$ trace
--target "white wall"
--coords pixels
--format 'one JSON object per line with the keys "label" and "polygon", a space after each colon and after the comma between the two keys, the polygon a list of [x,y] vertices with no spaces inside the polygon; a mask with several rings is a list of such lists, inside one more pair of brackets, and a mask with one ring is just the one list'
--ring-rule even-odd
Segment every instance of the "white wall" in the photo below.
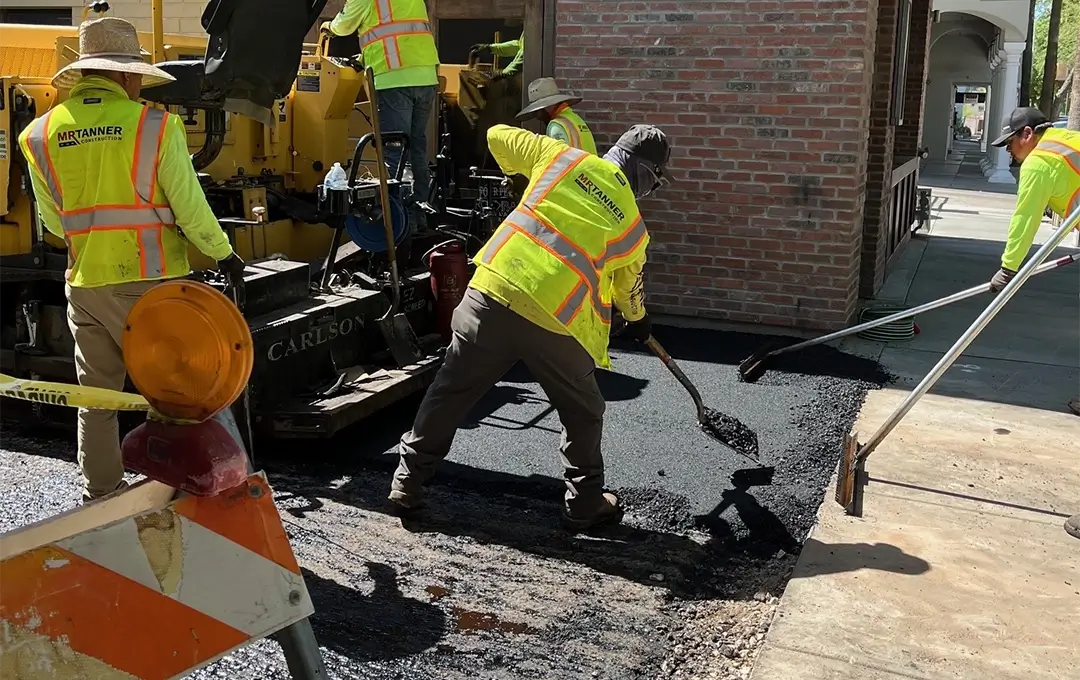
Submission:
{"label": "white wall", "polygon": [[984,19],[1000,27],[1005,32],[1005,40],[1009,42],[1025,42],[1030,5],[1030,0],[932,0],[932,9],[942,12],[964,12]]}
{"label": "white wall", "polygon": [[944,160],[951,140],[954,97],[953,87],[958,84],[977,85],[989,84],[991,76],[987,55],[988,48],[979,37],[961,34],[947,34],[936,42],[931,49],[929,64],[929,77],[926,94],[924,116],[924,144],[930,148],[930,160],[940,161]]}

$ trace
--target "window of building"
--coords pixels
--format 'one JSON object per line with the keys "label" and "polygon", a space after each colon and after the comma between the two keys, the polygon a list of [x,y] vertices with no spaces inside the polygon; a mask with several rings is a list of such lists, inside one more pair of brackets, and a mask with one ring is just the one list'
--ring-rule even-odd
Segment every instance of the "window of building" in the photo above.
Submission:
{"label": "window of building", "polygon": [[0,11],[0,23],[27,24],[56,25],[68,26],[72,25],[72,8],[22,8],[2,7]]}
{"label": "window of building", "polygon": [[911,16],[911,0],[897,0],[896,37],[893,68],[893,96],[890,116],[892,125],[903,125],[903,120],[907,74],[907,68],[909,56]]}

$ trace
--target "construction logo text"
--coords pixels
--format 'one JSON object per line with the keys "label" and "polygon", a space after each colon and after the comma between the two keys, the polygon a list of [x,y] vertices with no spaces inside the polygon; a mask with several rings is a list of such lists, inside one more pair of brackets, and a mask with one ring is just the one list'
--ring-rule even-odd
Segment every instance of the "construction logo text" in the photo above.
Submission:
{"label": "construction logo text", "polygon": [[579,173],[574,182],[591,197],[599,201],[615,217],[617,221],[622,222],[625,218],[625,214],[617,204],[599,187],[584,173]]}
{"label": "construction logo text", "polygon": [[109,125],[111,126],[99,126],[60,131],[56,135],[59,147],[68,147],[92,142],[105,141],[121,141],[123,134],[123,126]]}

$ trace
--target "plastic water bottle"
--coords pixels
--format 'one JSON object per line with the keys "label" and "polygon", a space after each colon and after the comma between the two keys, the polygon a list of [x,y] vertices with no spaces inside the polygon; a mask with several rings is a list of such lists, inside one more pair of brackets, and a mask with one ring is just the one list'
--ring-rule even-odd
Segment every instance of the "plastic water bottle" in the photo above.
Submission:
{"label": "plastic water bottle", "polygon": [[348,179],[345,171],[339,162],[335,162],[325,177],[323,185],[326,189],[339,190],[348,190]]}

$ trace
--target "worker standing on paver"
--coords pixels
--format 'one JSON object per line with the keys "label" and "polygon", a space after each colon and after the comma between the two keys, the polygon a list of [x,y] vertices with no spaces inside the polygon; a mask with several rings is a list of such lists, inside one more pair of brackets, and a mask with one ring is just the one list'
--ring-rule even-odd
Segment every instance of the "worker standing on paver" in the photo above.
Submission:
{"label": "worker standing on paver", "polygon": [[[1014,159],[1021,164],[1017,194],[1017,204],[1010,225],[1008,239],[999,270],[992,278],[991,289],[999,293],[1016,274],[1028,253],[1047,207],[1063,218],[1080,207],[1080,132],[1053,128],[1052,123],[1040,110],[1032,107],[1020,107],[1012,112],[999,137],[992,144],[996,147],[1005,147]],[[1074,515],[1066,521],[1065,528],[1072,535],[1080,539],[1080,515]],[[1080,397],[1074,397],[1068,404],[1073,414],[1080,415]]]}
{"label": "worker standing on paver", "polygon": [[[79,29],[79,59],[59,70],[51,83],[58,89],[70,88],[69,98],[30,124],[18,139],[29,168],[34,194],[44,227],[67,243],[66,293],[69,325],[75,340],[75,368],[80,385],[122,391],[126,375],[121,348],[121,335],[127,314],[140,296],[160,280],[189,275],[187,239],[232,277],[243,277],[244,262],[235,254],[209,206],[190,159],[182,118],[137,103],[141,89],[171,81],[175,78],[144,61],[135,27],[120,18],[106,17],[82,23]],[[84,502],[106,495],[124,486],[116,411],[78,409],[78,458],[84,477]]]}
{"label": "worker standing on paver", "polygon": [[[417,203],[425,203],[430,191],[427,140],[427,129],[437,95],[439,59],[424,0],[346,0],[343,9],[332,21],[322,25],[321,29],[343,37],[357,32],[364,65],[373,69],[380,128],[382,132],[403,132],[409,138],[409,163],[413,177],[413,200]],[[388,144],[383,151],[392,176],[401,160],[402,151],[398,146]]]}
{"label": "worker standing on paver", "polygon": [[517,119],[521,121],[535,119],[539,120],[546,126],[545,131],[547,136],[592,154],[597,154],[597,148],[591,131],[586,123],[571,107],[580,102],[582,98],[559,91],[556,81],[552,78],[535,79],[528,87],[529,104],[517,114]]}
{"label": "worker standing on paver", "polygon": [[564,518],[569,527],[578,530],[622,518],[617,497],[604,491],[604,466],[600,448],[605,402],[595,380],[595,366],[609,367],[608,343],[612,303],[628,321],[626,336],[643,342],[651,334],[641,279],[649,237],[635,201],[661,187],[670,151],[665,135],[653,126],[633,126],[603,159],[540,135],[505,125],[495,125],[487,132],[490,152],[507,175],[524,175],[529,181],[525,196],[474,258],[477,270],[452,320],[453,338],[442,366],[422,402],[412,428],[400,441],[400,462],[393,479],[389,501],[410,510],[421,502],[421,488],[450,449],[458,425],[476,402],[519,360],[524,362],[550,399],[564,425],[561,449],[567,487]]}

